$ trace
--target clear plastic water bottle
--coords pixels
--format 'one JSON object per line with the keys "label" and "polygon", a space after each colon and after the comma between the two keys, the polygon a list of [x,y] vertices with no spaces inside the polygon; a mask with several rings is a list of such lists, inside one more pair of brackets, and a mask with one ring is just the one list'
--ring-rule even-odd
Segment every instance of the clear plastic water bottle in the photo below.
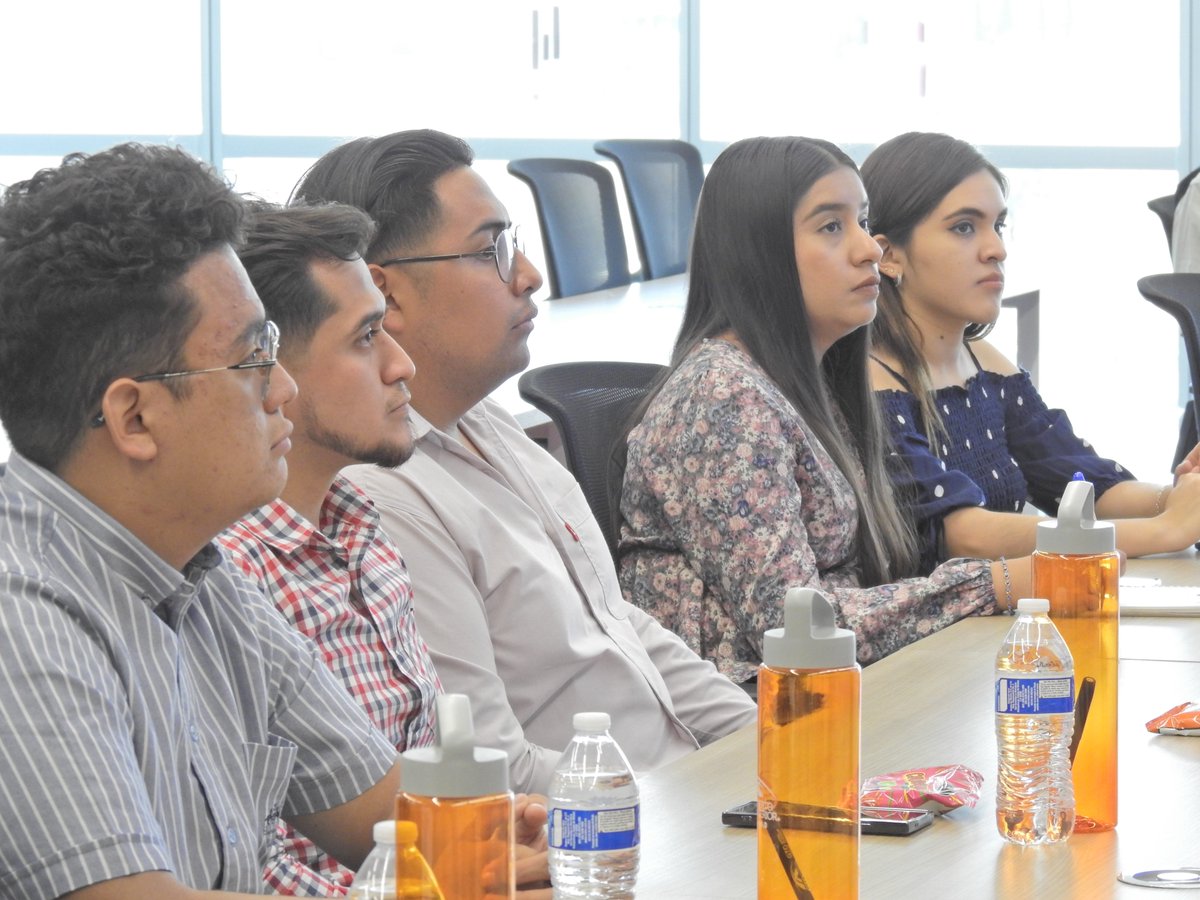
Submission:
{"label": "clear plastic water bottle", "polygon": [[415,845],[418,834],[416,825],[412,822],[385,820],[375,824],[373,830],[375,846],[356,874],[349,891],[349,900],[445,900],[438,886],[435,876]]}
{"label": "clear plastic water bottle", "polygon": [[1064,841],[1071,835],[1074,823],[1074,801],[1069,750],[1073,734],[1074,686],[1073,660],[1065,642],[1048,616],[1049,602],[1044,599],[1019,599],[1018,618],[1008,633],[996,659],[995,717],[999,760],[997,787],[997,826],[1002,838],[1023,845]]}
{"label": "clear plastic water bottle", "polygon": [[389,900],[396,897],[396,822],[391,820],[376,822],[373,829],[374,847],[356,873],[349,891],[349,900]]}
{"label": "clear plastic water bottle", "polygon": [[572,718],[576,735],[559,760],[551,780],[549,794],[549,866],[555,898],[633,898],[639,859],[640,829],[639,789],[627,759],[608,731],[612,721],[606,712],[578,713]]}

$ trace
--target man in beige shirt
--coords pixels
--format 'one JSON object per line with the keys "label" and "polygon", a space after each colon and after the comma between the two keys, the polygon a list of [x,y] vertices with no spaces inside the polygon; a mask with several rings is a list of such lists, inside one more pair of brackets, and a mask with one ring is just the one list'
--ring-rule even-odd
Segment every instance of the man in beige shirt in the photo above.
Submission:
{"label": "man in beige shirt", "polygon": [[603,536],[574,478],[522,430],[487,394],[530,362],[526,344],[538,310],[531,299],[542,278],[519,249],[505,209],[471,166],[473,154],[463,141],[434,131],[414,131],[344,144],[318,161],[296,189],[297,198],[311,202],[336,200],[358,206],[374,217],[379,227],[365,257],[388,306],[383,326],[411,355],[417,370],[410,383],[415,453],[402,469],[352,468],[348,474],[374,500],[385,529],[403,552],[414,582],[418,622],[445,688],[471,695],[479,741],[508,751],[514,789],[545,791],[556,760],[572,736],[571,716],[586,709],[610,712],[614,734],[638,771],[654,768],[755,720],[755,706],[745,694],[651,617],[624,601]]}

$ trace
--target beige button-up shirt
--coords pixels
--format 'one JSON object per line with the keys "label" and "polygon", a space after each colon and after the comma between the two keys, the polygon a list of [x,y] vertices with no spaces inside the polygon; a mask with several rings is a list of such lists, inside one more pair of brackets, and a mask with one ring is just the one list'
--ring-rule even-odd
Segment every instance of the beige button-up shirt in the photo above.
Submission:
{"label": "beige button-up shirt", "polygon": [[755,720],[756,707],[746,694],[651,617],[624,601],[604,538],[575,479],[557,461],[526,436],[517,422],[492,400],[485,400],[462,417],[461,426],[484,460],[413,412],[416,451],[410,461],[393,470],[357,465],[346,472],[374,501],[385,529],[410,566],[418,622],[445,690],[470,695],[479,745],[503,748],[509,755],[513,789],[545,792],[558,757],[573,735],[571,716],[580,711],[606,711],[612,716],[612,732],[637,771],[647,771]]}

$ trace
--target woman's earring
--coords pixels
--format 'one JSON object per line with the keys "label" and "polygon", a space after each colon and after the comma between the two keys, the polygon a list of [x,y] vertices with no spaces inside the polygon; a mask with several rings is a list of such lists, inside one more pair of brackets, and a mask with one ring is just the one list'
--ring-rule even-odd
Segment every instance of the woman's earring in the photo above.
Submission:
{"label": "woman's earring", "polygon": [[902,273],[898,272],[894,273],[886,273],[893,283],[897,291],[900,287],[902,282]]}

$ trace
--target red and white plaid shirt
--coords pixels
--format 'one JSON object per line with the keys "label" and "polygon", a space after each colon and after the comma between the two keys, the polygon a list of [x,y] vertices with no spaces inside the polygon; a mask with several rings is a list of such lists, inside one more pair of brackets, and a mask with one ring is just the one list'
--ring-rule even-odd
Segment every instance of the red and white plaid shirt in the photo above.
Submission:
{"label": "red and white plaid shirt", "polygon": [[[330,669],[339,676],[397,750],[428,745],[434,742],[434,698],[441,688],[426,646],[417,629],[409,573],[396,548],[380,529],[378,516],[369,498],[341,476],[332,485],[321,509],[319,531],[280,499],[258,509],[221,534],[218,540],[232,561],[264,591],[288,620],[318,644]],[[277,893],[294,896],[344,896],[354,874],[315,847],[310,841],[282,826],[264,873],[267,885]]]}

